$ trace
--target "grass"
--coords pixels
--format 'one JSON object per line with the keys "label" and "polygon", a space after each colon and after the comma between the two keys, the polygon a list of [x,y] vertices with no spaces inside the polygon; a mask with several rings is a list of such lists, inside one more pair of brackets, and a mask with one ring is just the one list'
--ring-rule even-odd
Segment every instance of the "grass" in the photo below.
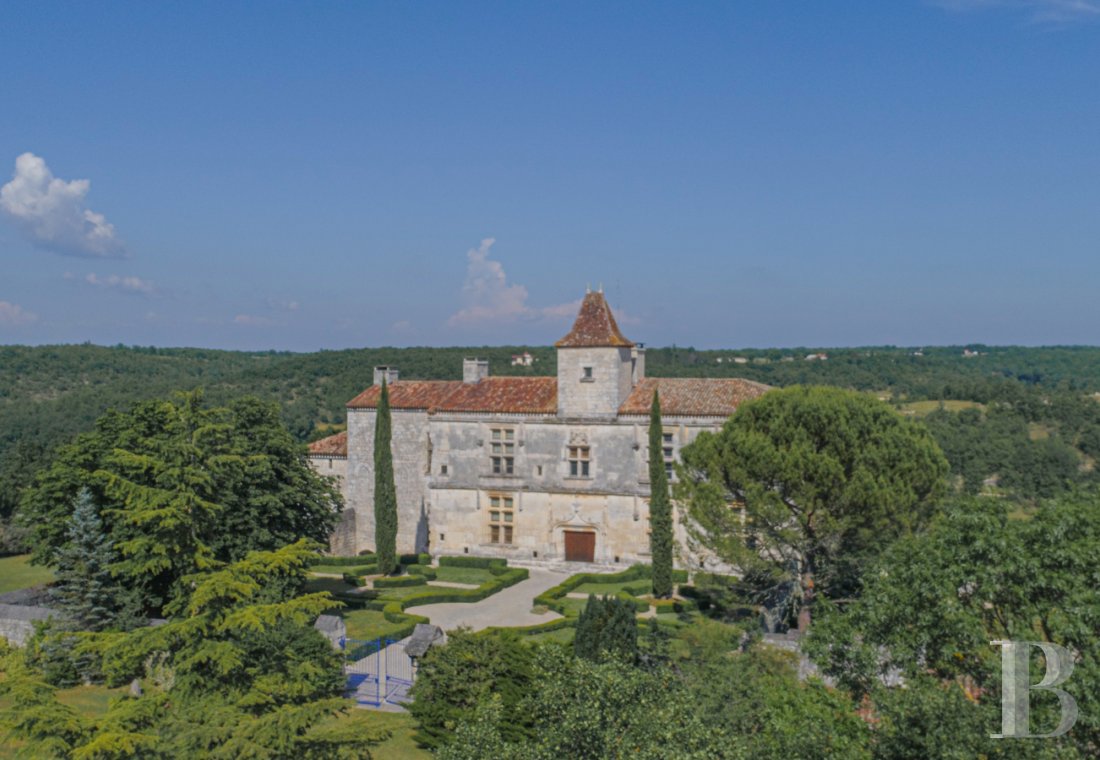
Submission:
{"label": "grass", "polygon": [[29,555],[20,555],[0,558],[0,593],[10,592],[50,582],[54,579],[53,571],[49,568],[29,565]]}
{"label": "grass", "polygon": [[531,635],[523,639],[527,641],[541,643],[552,642],[567,643],[572,643],[575,636],[575,628],[564,628],[554,631]]}
{"label": "grass", "polygon": [[96,717],[106,713],[111,699],[127,693],[129,687],[109,688],[102,686],[78,686],[72,688],[57,690],[57,697],[60,702],[69,706],[85,717]]}
{"label": "grass", "polygon": [[413,737],[416,730],[415,720],[408,713],[384,712],[355,708],[345,716],[339,719],[340,723],[346,721],[356,726],[361,726],[365,729],[385,729],[392,732],[391,738],[380,744],[370,748],[372,757],[387,760],[428,760],[433,756],[426,750],[419,748]]}
{"label": "grass", "polygon": [[479,586],[494,576],[486,569],[449,566],[441,566],[436,568],[437,572],[436,580],[448,582],[470,584]]}
{"label": "grass", "polygon": [[369,610],[344,610],[343,615],[347,629],[347,636],[354,639],[369,640],[386,637],[390,637],[405,627],[405,623],[394,623],[387,621],[381,611]]}

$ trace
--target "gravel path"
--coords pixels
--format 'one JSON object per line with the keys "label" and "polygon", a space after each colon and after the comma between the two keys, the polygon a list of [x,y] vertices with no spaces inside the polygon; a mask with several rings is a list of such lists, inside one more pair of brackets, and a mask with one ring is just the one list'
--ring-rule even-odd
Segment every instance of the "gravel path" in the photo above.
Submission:
{"label": "gravel path", "polygon": [[565,580],[567,574],[541,569],[530,569],[528,579],[475,603],[448,603],[407,607],[406,612],[428,617],[432,623],[448,631],[464,625],[476,631],[492,626],[507,627],[527,626],[552,621],[562,616],[550,610],[542,615],[531,613],[534,598],[544,591]]}

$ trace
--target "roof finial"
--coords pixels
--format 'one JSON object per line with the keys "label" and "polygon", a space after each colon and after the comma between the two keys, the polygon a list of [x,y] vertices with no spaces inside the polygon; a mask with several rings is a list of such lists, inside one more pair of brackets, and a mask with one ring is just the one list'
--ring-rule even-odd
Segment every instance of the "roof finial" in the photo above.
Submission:
{"label": "roof finial", "polygon": [[601,281],[598,288],[598,292],[601,294],[603,294],[603,286]]}
{"label": "roof finial", "polygon": [[591,290],[590,283],[587,283],[586,286],[586,295],[591,293]]}

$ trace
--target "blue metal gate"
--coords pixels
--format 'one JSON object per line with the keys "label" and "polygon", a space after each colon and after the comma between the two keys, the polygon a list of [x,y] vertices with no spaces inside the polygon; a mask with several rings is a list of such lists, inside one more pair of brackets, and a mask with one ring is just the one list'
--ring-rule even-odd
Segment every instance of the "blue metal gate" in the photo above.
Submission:
{"label": "blue metal gate", "polygon": [[346,639],[344,643],[345,665],[348,693],[361,705],[375,708],[383,704],[400,705],[408,700],[408,691],[414,681],[414,671],[412,661],[404,652],[404,645],[396,640],[381,639],[365,640]]}

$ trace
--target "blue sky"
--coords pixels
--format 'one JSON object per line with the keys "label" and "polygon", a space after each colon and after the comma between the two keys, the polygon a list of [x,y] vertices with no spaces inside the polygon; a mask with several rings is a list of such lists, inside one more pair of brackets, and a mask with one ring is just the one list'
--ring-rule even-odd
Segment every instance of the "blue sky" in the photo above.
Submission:
{"label": "blue sky", "polygon": [[602,283],[629,336],[650,344],[707,347],[956,343],[1097,344],[1100,231],[1100,0],[879,0],[874,2],[700,3],[7,3],[0,11],[0,343],[82,342],[305,350],[359,346],[548,343],[563,335],[586,285]]}

